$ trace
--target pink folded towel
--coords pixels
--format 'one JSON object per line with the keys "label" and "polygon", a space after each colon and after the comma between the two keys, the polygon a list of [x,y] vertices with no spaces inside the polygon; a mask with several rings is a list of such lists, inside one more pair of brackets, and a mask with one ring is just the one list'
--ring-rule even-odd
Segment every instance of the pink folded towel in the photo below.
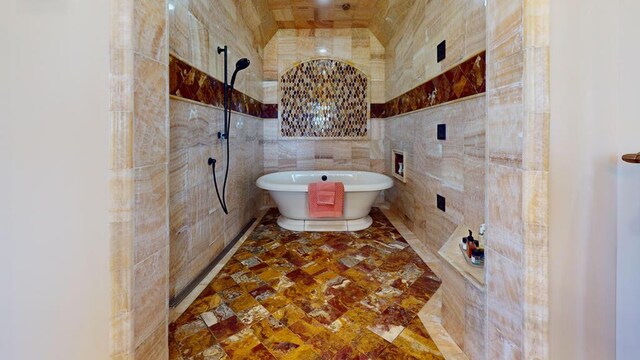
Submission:
{"label": "pink folded towel", "polygon": [[322,205],[335,205],[335,191],[318,191],[317,194],[317,204]]}
{"label": "pink folded towel", "polygon": [[339,218],[343,216],[344,196],[344,184],[340,182],[317,182],[308,185],[308,192],[309,214],[311,218]]}

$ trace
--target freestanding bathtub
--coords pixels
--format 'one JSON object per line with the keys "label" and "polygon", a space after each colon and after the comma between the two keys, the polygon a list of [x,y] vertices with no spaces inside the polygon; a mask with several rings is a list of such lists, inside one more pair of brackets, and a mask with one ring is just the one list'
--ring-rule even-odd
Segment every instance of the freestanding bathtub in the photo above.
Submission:
{"label": "freestanding bathtub", "polygon": [[[380,191],[393,187],[393,181],[390,177],[378,173],[359,171],[315,171],[296,171],[272,173],[260,177],[256,183],[259,188],[267,190],[277,205],[281,215],[278,219],[278,224],[285,229],[296,231],[356,231],[368,228],[373,223],[369,213]],[[322,181],[343,182],[345,191],[343,218],[317,219],[310,218],[308,210],[308,184]]]}

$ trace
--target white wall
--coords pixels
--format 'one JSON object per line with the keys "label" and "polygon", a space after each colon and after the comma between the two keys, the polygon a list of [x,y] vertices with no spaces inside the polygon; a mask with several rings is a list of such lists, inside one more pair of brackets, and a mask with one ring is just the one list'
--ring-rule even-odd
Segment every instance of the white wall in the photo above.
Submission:
{"label": "white wall", "polygon": [[551,102],[550,202],[550,359],[615,359],[617,196],[617,168],[619,153],[616,123],[619,117],[619,99],[618,76],[621,44],[618,29],[618,1],[582,0],[551,1]]}
{"label": "white wall", "polygon": [[108,211],[108,47],[108,21],[109,7],[107,1],[57,0],[4,0],[0,17],[0,212],[0,320],[0,359],[107,359],[109,334]]}
{"label": "white wall", "polygon": [[[640,336],[640,267],[638,247],[640,243],[640,165],[629,164],[618,161],[618,222],[617,281],[616,304],[617,311],[616,322],[616,347],[618,359],[637,359],[637,343]],[[617,141],[619,154],[640,152],[640,116],[638,112],[640,73],[634,69],[640,56],[640,43],[638,39],[640,24],[637,20],[637,16],[640,12],[640,3],[636,0],[620,0],[618,25],[620,39],[619,80],[620,78],[619,93],[620,117],[617,125]]]}

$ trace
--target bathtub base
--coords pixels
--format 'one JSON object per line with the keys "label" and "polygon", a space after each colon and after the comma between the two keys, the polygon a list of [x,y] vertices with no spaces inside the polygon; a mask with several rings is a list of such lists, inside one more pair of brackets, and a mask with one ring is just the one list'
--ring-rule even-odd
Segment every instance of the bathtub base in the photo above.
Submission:
{"label": "bathtub base", "polygon": [[366,229],[373,223],[372,218],[368,215],[360,219],[348,220],[294,220],[280,215],[277,220],[278,225],[283,228],[288,230],[297,231],[324,232],[345,231],[357,231]]}

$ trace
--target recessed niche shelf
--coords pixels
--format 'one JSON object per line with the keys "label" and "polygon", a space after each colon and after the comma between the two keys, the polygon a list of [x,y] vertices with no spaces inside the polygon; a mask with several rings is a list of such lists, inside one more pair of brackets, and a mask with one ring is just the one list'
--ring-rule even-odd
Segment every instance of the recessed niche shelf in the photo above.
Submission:
{"label": "recessed niche shelf", "polygon": [[392,165],[391,171],[394,177],[400,180],[406,184],[406,174],[407,164],[406,159],[407,161],[406,153],[405,151],[397,150],[392,150],[391,167]]}

